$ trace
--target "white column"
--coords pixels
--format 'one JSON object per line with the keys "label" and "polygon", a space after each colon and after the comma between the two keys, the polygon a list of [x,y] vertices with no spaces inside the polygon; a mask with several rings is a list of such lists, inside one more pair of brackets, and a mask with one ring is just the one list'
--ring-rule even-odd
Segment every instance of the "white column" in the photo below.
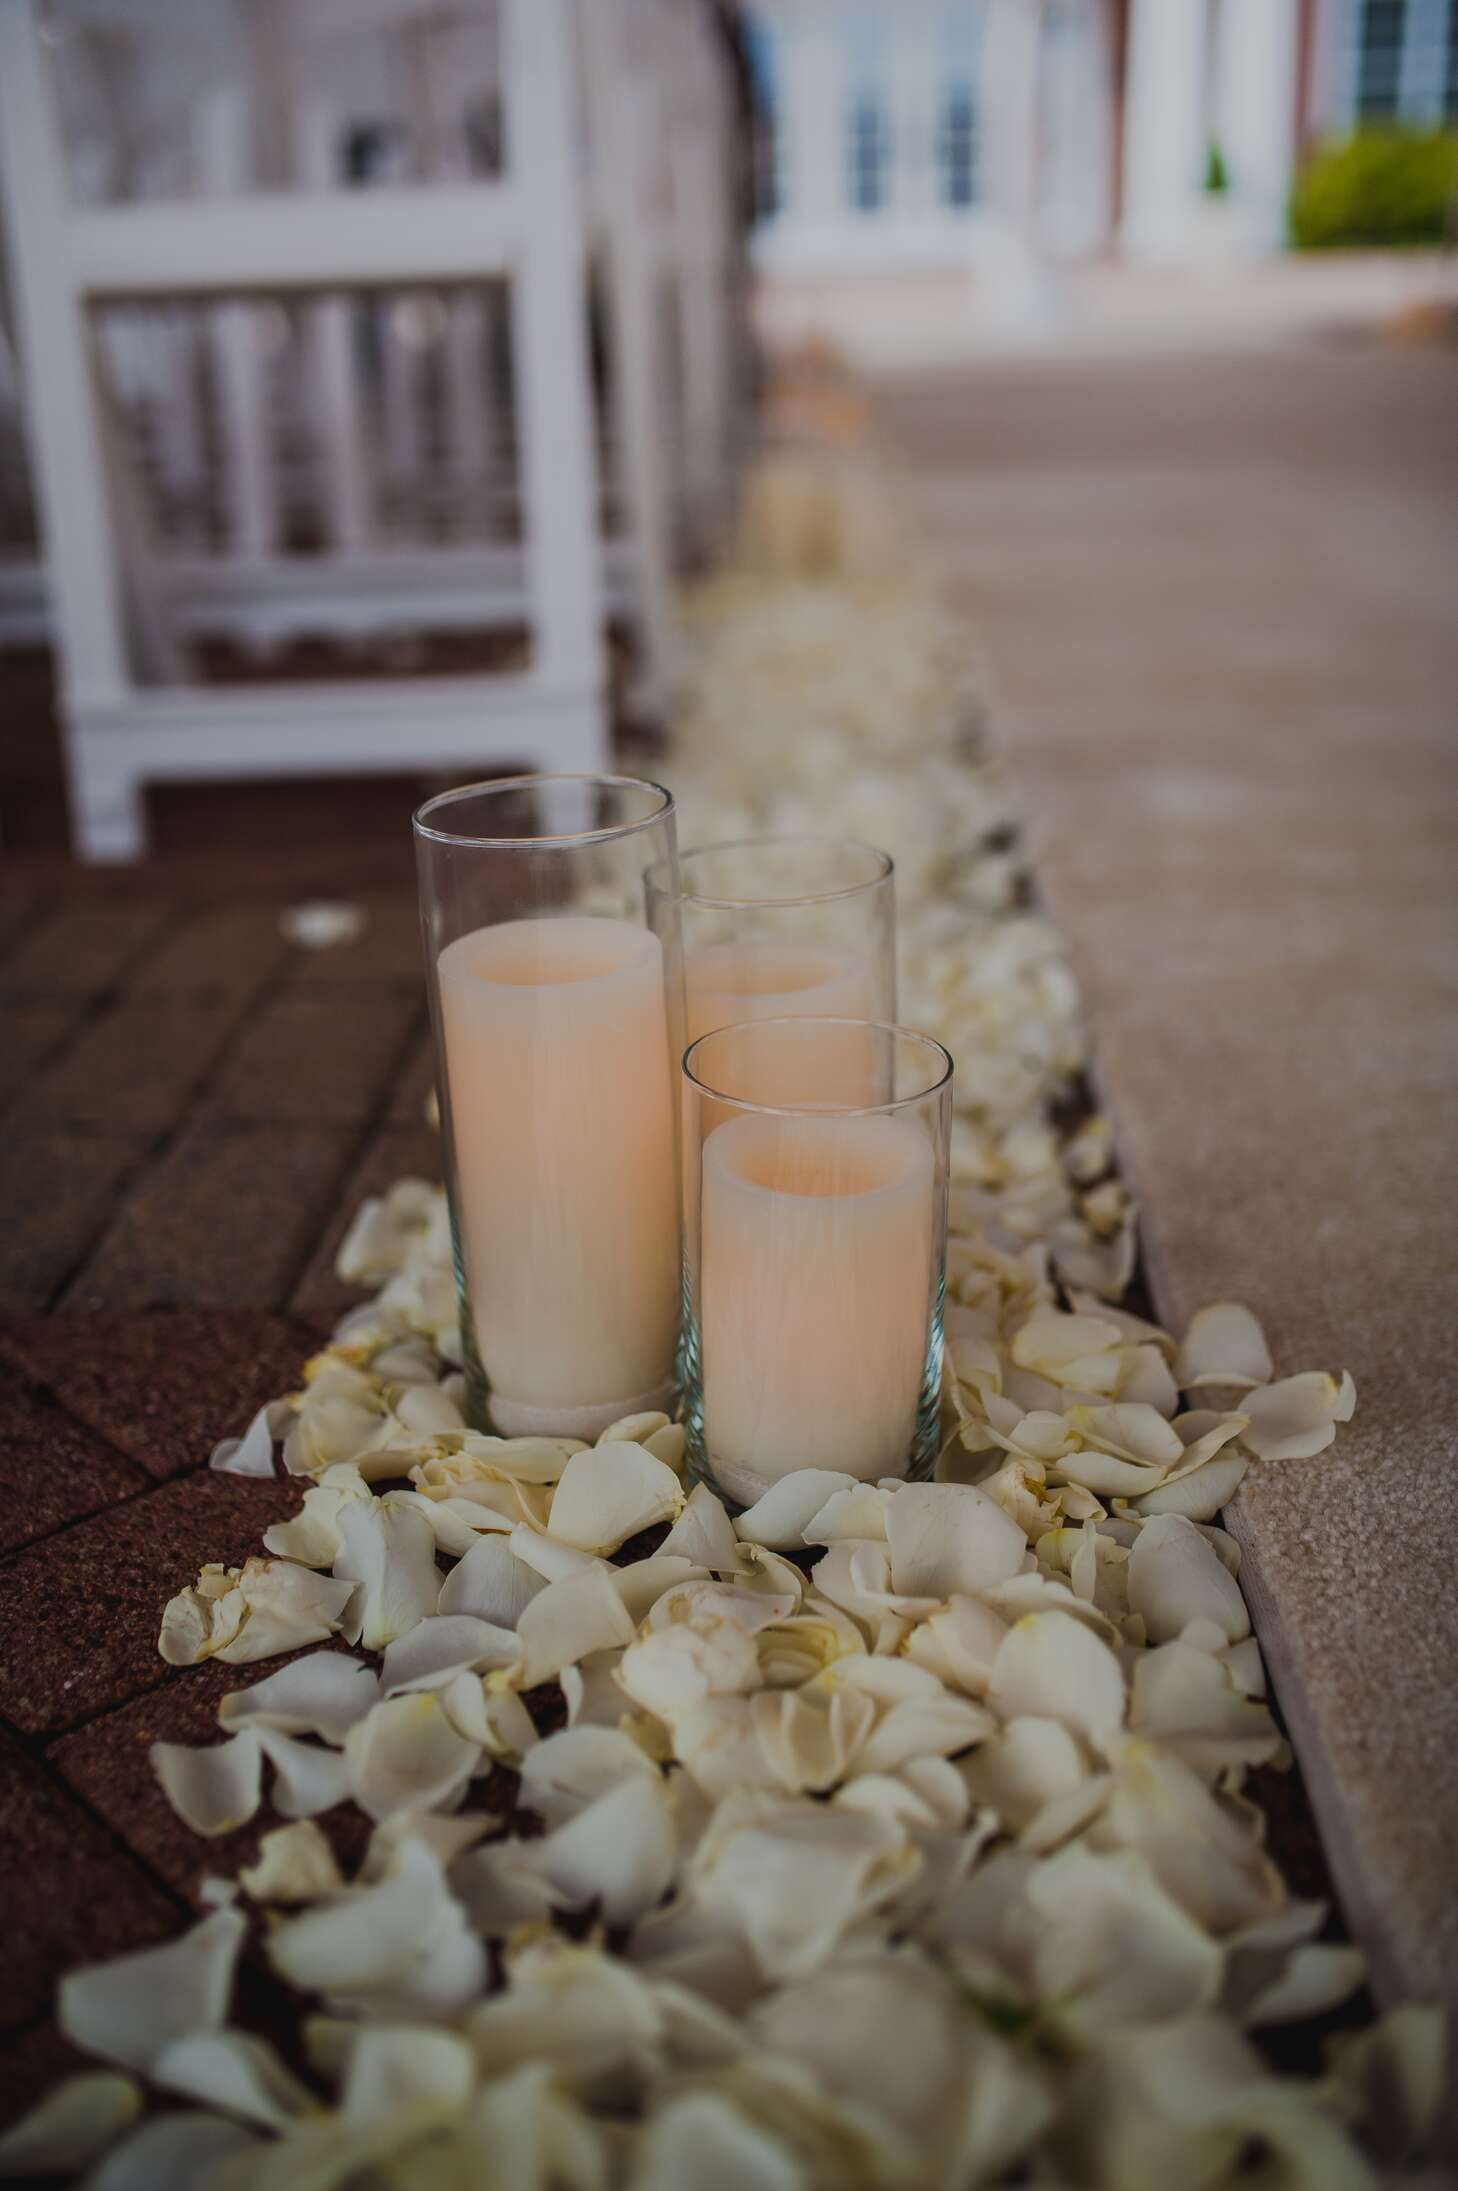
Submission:
{"label": "white column", "polygon": [[1294,149],[1298,26],[1296,0],[1224,0],[1221,21],[1215,134],[1223,155],[1246,246],[1262,252],[1279,248],[1284,239]]}
{"label": "white column", "polygon": [[54,631],[58,639],[63,698],[69,725],[78,706],[104,707],[122,700],[130,684],[106,492],[100,417],[82,299],[71,282],[66,261],[66,176],[47,50],[41,48],[35,0],[0,0],[0,164],[9,270],[15,296],[15,329],[23,374],[24,416],[37,491]]}
{"label": "white column", "polygon": [[1059,322],[1060,302],[1052,271],[1038,248],[1037,224],[1040,166],[1040,66],[1043,0],[988,0],[979,72],[980,108],[986,144],[985,199],[991,225],[977,262],[985,285],[985,326],[997,340],[1019,343],[1046,338]]}
{"label": "white column", "polygon": [[[534,642],[534,669],[544,683],[598,694],[604,675],[597,482],[589,369],[585,254],[573,122],[579,108],[565,0],[509,0],[503,19],[508,142],[513,184],[532,213],[513,286],[514,319],[512,353],[518,424],[525,557]],[[598,713],[593,737],[600,747],[604,738]]]}
{"label": "white column", "polygon": [[783,130],[786,149],[784,222],[805,239],[842,226],[846,218],[847,190],[846,67],[834,8],[819,0],[802,12],[782,17]]}
{"label": "white column", "polygon": [[[230,552],[246,560],[264,558],[278,547],[280,529],[278,484],[269,413],[268,363],[263,344],[263,317],[259,309],[247,303],[230,302],[210,308],[209,326],[219,398],[224,500]],[[210,95],[199,108],[197,127],[199,165],[211,191],[219,195],[244,194],[252,183],[251,120],[246,91],[237,84],[225,84]]]}
{"label": "white column", "polygon": [[1206,0],[1134,0],[1130,13],[1125,110],[1123,247],[1130,258],[1153,263],[1178,259],[1187,245],[1205,164],[1203,82],[1206,48]]}
{"label": "white column", "polygon": [[[368,545],[371,527],[372,496],[354,341],[356,301],[338,293],[307,305],[309,416],[320,454],[320,489],[325,538],[332,550],[356,554]],[[326,101],[311,99],[305,104],[300,121],[299,163],[307,189],[324,192],[342,186],[337,156],[341,125],[337,111]]]}

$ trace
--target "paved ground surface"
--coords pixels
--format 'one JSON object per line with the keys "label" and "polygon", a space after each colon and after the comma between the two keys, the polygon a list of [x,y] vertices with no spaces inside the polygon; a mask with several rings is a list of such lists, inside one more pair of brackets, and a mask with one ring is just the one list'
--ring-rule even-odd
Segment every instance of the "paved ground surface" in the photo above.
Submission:
{"label": "paved ground surface", "polygon": [[1362,1391],[1359,1417],[1325,1458],[1264,1470],[1234,1508],[1257,1614],[1346,1905],[1385,1988],[1452,1993],[1458,1960],[1458,1651],[1452,1514],[1458,1445],[1454,1235],[1458,1102],[1458,352],[1371,345],[1276,355],[984,368],[884,383],[878,408],[885,437],[995,674],[1004,736],[1024,789],[1035,871],[1075,949],[1125,1160],[1145,1200],[1148,1254],[1159,1307],[1178,1324],[1204,1298],[1246,1298],[1264,1318],[1282,1368],[1349,1365]]}
{"label": "paved ground surface", "polygon": [[[246,1837],[205,1845],[179,1829],[152,1782],[146,1749],[159,1736],[205,1740],[232,1674],[176,1675],[155,1654],[161,1603],[204,1560],[246,1558],[268,1522],[296,1502],[292,1487],[198,1473],[213,1443],[296,1376],[349,1295],[332,1278],[333,1247],[363,1194],[410,1171],[436,1173],[437,1144],[422,1115],[430,1076],[413,891],[389,886],[355,894],[370,916],[363,939],[324,954],[297,951],[280,934],[290,858],[256,850],[208,887],[198,858],[175,860],[124,881],[66,877],[20,859],[36,886],[0,889],[0,1872],[7,1879],[6,1986],[0,2009],[0,2121],[65,2058],[47,2015],[55,1979],[66,1966],[173,1931],[204,1872],[235,1868]],[[409,802],[371,839],[371,797],[357,812],[362,832],[335,883],[404,866],[390,844],[408,824]]]}

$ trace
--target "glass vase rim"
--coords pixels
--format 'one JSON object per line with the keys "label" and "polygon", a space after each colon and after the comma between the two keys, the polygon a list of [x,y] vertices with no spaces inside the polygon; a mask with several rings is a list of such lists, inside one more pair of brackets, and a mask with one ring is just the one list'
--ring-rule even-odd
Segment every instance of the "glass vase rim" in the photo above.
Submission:
{"label": "glass vase rim", "polygon": [[[538,849],[565,849],[620,839],[657,826],[676,813],[673,792],[653,779],[596,771],[534,771],[503,778],[486,779],[433,794],[416,809],[412,817],[412,833],[419,839],[451,849],[522,851]],[[431,817],[454,802],[564,783],[646,791],[656,795],[657,803],[652,811],[628,822],[556,835],[487,835],[460,833],[434,826]]]}
{"label": "glass vase rim", "polygon": [[[891,854],[863,839],[845,836],[823,836],[806,830],[739,837],[680,849],[677,857],[681,881],[678,890],[666,892],[659,878],[662,862],[647,871],[649,884],[661,894],[673,895],[682,903],[688,903],[718,911],[751,911],[762,908],[780,909],[829,903],[861,894],[894,880],[895,863]],[[862,880],[825,889],[794,892],[783,895],[743,896],[702,892],[685,886],[684,873],[686,863],[700,857],[774,845],[807,846],[863,852],[879,864],[879,872]]]}
{"label": "glass vase rim", "polygon": [[[935,1038],[900,1023],[842,1016],[779,1015],[770,1017],[731,1022],[701,1034],[685,1047],[680,1062],[681,1074],[697,1094],[741,1113],[789,1117],[849,1117],[891,1114],[943,1093],[951,1086],[956,1064],[950,1052]],[[870,1030],[913,1045],[941,1060],[940,1070],[923,1087],[881,1103],[773,1103],[730,1094],[704,1079],[693,1061],[696,1053],[722,1035],[778,1027]]]}

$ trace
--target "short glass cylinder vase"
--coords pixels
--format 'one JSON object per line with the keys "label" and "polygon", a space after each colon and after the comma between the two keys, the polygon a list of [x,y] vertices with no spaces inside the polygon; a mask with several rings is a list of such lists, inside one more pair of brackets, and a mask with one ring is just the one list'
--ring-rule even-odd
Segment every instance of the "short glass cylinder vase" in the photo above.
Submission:
{"label": "short glass cylinder vase", "polygon": [[415,816],[414,827],[470,1420],[504,1434],[594,1437],[621,1415],[671,1405],[681,1292],[677,1066],[682,1046],[682,961],[673,922],[647,925],[646,871],[676,872],[674,800],[661,786],[626,778],[538,775],[477,784],[430,799]]}
{"label": "short glass cylinder vase", "polygon": [[[681,852],[678,901],[675,906],[664,875],[649,877],[649,917],[656,930],[682,933],[687,1039],[691,1042],[721,1026],[761,1019],[790,1017],[890,1023],[896,1019],[896,936],[893,862],[885,852],[855,841],[789,836],[744,840]],[[775,1074],[753,1092],[765,1102],[877,1100],[885,1093],[873,1080],[874,1051],[854,1029],[838,1039],[823,1038],[809,1048],[787,1041],[759,1060],[761,1072]]]}
{"label": "short glass cylinder vase", "polygon": [[[689,1451],[695,1472],[738,1505],[748,1505],[790,1471],[818,1466],[868,1481],[927,1475],[936,1457],[942,1357],[952,1059],[937,1042],[896,1026],[786,1017],[725,1027],[691,1043],[684,1059],[684,1154],[685,1328],[680,1360]],[[886,1098],[874,1104],[767,1104],[744,1093],[775,1081],[791,1058],[823,1048],[829,1058],[852,1025],[871,1051],[874,1075]]]}

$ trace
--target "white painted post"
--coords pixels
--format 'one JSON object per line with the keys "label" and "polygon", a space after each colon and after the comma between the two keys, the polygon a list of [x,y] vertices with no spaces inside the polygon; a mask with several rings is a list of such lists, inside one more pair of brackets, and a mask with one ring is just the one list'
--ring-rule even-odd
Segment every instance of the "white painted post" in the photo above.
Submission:
{"label": "white painted post", "polygon": [[[231,552],[251,561],[276,549],[280,535],[279,492],[268,400],[268,368],[260,310],[252,304],[228,302],[210,309],[209,326],[219,396],[224,500]],[[230,82],[214,91],[204,103],[199,116],[199,166],[210,189],[219,196],[245,193],[253,182],[248,95],[244,85]]]}
{"label": "white painted post", "polygon": [[1039,248],[1037,219],[1040,172],[1040,70],[1043,0],[988,0],[978,79],[987,90],[979,105],[986,136],[987,208],[992,218],[978,264],[986,282],[985,324],[995,340],[1013,344],[1045,340],[1059,323],[1060,298],[1053,274]]}
{"label": "white painted post", "polygon": [[494,423],[487,369],[488,298],[468,292],[448,297],[443,360],[443,397],[452,480],[457,499],[452,511],[453,529],[467,538],[488,525],[494,470]]}
{"label": "white painted post", "polygon": [[661,392],[662,337],[658,241],[647,234],[640,185],[649,91],[630,64],[625,0],[590,0],[579,16],[604,170],[612,391],[618,453],[633,549],[637,618],[644,660],[640,697],[651,710],[666,705],[675,673],[676,639],[670,591],[670,513]]}
{"label": "white painted post", "polygon": [[[371,491],[353,340],[355,304],[350,298],[336,294],[307,305],[307,336],[311,382],[311,425],[319,446],[321,496],[325,535],[332,550],[355,554],[368,546],[371,528]],[[317,99],[308,105],[301,119],[300,165],[306,189],[322,191],[339,187],[337,152],[339,117],[332,105]]]}
{"label": "white painted post", "polygon": [[728,442],[730,335],[728,308],[728,234],[725,204],[727,152],[716,60],[699,14],[684,18],[682,36],[684,78],[674,142],[676,230],[675,273],[681,301],[687,473],[693,522],[700,545],[708,545],[723,513]]}
{"label": "white painted post", "polygon": [[1284,240],[1294,150],[1298,27],[1296,0],[1224,0],[1220,24],[1216,131],[1247,248],[1264,253],[1278,249]]}
{"label": "white painted post", "polygon": [[[507,143],[514,189],[530,212],[530,241],[520,260],[514,287],[513,364],[519,439],[526,570],[534,638],[534,668],[543,679],[601,695],[604,675],[598,500],[589,368],[585,255],[573,124],[577,110],[566,0],[507,0],[504,23]],[[606,749],[600,704],[586,720],[573,763],[590,768]]]}
{"label": "white painted post", "polygon": [[[48,569],[63,700],[67,715],[76,706],[119,703],[129,685],[118,580],[111,552],[99,412],[90,367],[83,303],[69,279],[64,250],[66,187],[62,148],[34,0],[0,0],[0,175],[7,226],[8,264],[17,295],[17,332],[24,376],[26,420]],[[75,785],[84,825],[85,786],[78,770]]]}
{"label": "white painted post", "polygon": [[1206,0],[1134,0],[1130,12],[1125,115],[1123,248],[1130,258],[1148,263],[1177,261],[1190,240],[1207,151],[1204,136],[1204,78],[1206,55]]}
{"label": "white painted post", "polygon": [[[407,534],[415,529],[409,522],[425,481],[425,339],[431,308],[417,292],[382,297],[374,307],[379,341],[384,469],[391,493],[397,530],[402,511]],[[383,177],[393,185],[413,180],[407,151],[393,147]]]}
{"label": "white painted post", "polygon": [[821,237],[843,230],[847,222],[848,155],[846,58],[840,39],[839,11],[824,0],[812,0],[804,9],[781,17],[786,220],[813,254]]}

